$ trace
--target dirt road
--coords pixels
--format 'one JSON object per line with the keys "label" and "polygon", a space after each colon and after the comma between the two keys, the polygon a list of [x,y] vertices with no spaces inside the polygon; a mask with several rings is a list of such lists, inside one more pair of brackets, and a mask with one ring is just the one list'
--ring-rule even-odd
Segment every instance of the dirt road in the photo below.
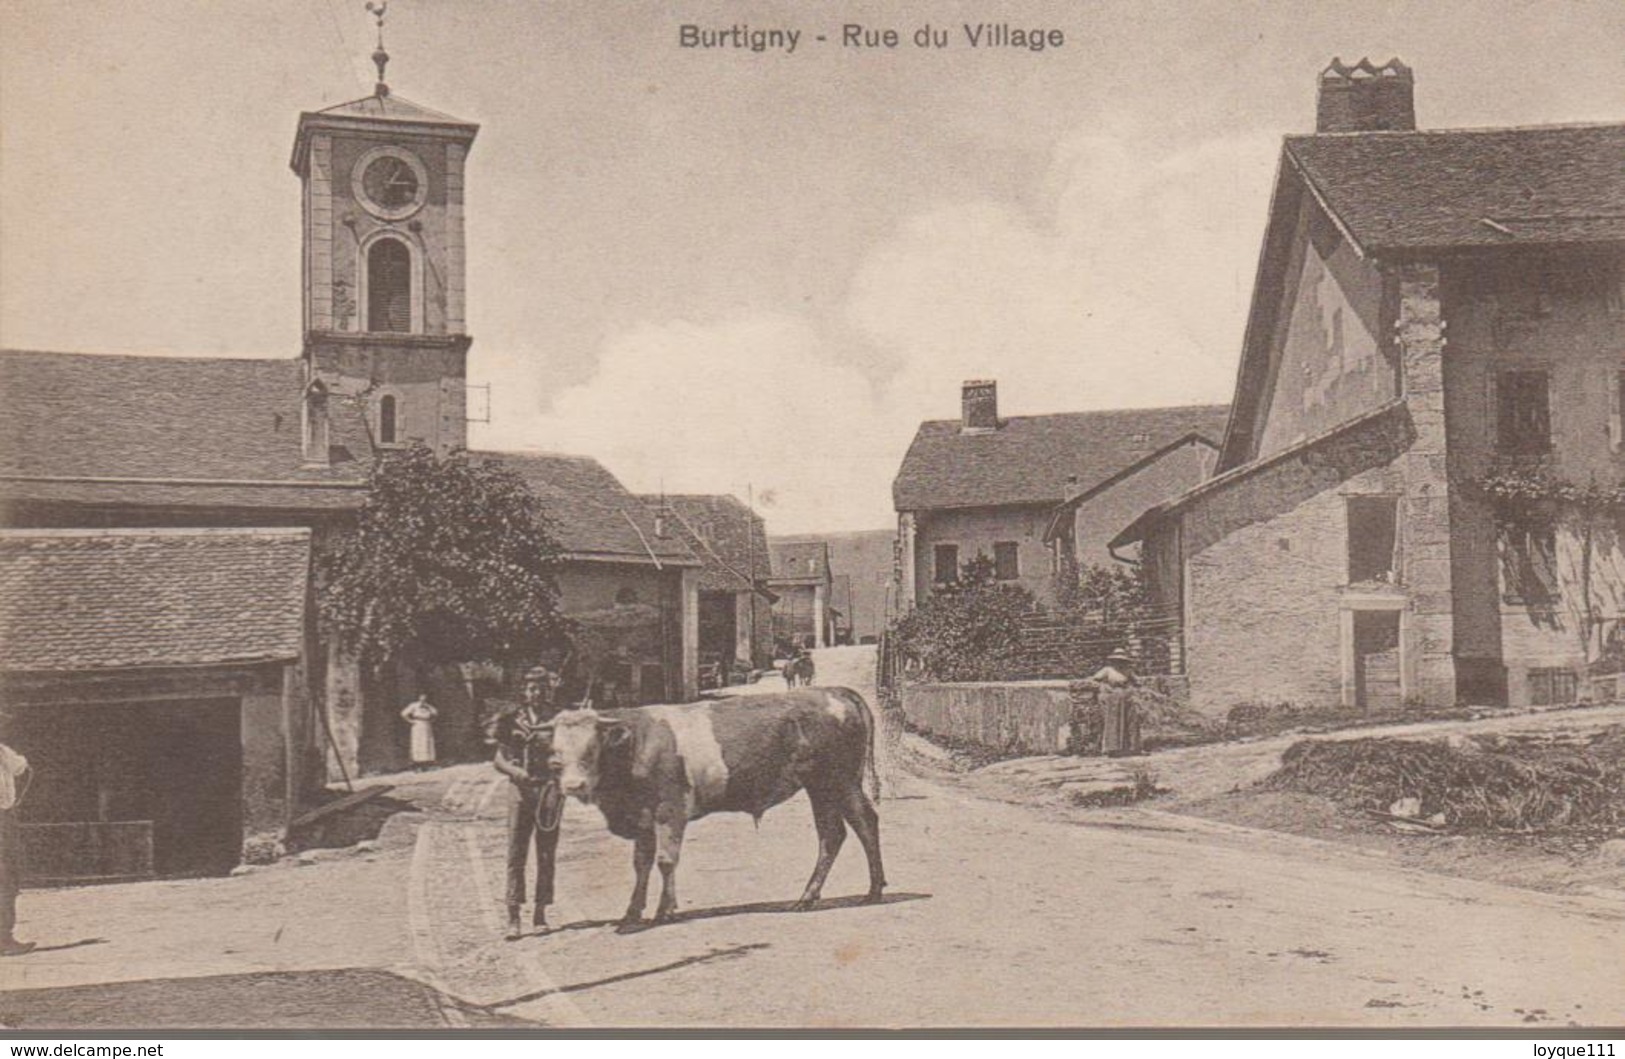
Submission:
{"label": "dirt road", "polygon": [[[867,882],[861,850],[849,842],[814,912],[788,913],[816,855],[811,815],[800,797],[753,825],[749,817],[712,817],[691,826],[680,873],[683,914],[677,923],[622,936],[612,929],[631,885],[630,845],[607,835],[595,811],[572,804],[565,821],[555,933],[508,944],[500,940],[503,787],[485,766],[458,766],[399,790],[430,809],[393,820],[378,851],[231,879],[25,894],[28,936],[106,941],[4,962],[0,1017],[46,1026],[68,998],[81,1026],[144,1012],[146,1024],[218,1017],[217,1025],[332,1025],[341,1000],[347,1024],[484,1026],[516,1019],[565,1026],[1098,1026],[1217,1025],[1436,1026],[1619,1025],[1625,1018],[1625,902],[1556,896],[1401,870],[1379,858],[1275,835],[1239,845],[1157,820],[1112,814],[1109,826],[1078,826],[1023,807],[980,799],[930,779],[913,778],[881,804],[891,894],[882,906],[856,904]],[[273,1022],[256,1007],[264,982],[332,973],[326,1001],[281,1000]],[[870,651],[852,647],[819,654],[819,682],[865,685]],[[237,975],[261,983],[211,1007],[195,1003],[200,990],[220,998]]]}

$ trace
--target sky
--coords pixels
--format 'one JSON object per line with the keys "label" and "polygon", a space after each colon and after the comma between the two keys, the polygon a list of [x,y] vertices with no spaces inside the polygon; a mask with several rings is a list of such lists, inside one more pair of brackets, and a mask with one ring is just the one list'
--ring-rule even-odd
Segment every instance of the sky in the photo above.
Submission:
{"label": "sky", "polygon": [[[1400,58],[1415,69],[1419,127],[1444,128],[1625,119],[1625,5],[1613,0],[1289,3],[1156,0],[640,3],[617,0],[390,0],[386,31],[391,89],[408,99],[482,124],[467,170],[469,382],[490,388],[490,422],[470,424],[471,446],[575,452],[597,457],[636,492],[729,492],[755,498],[773,534],[889,527],[891,480],[920,421],[957,418],[963,379],[997,379],[1001,415],[1229,401],[1281,136],[1313,131],[1315,77],[1331,58]],[[288,164],[297,115],[371,93],[373,28],[360,0],[72,0],[0,0],[0,345],[13,348],[209,356],[296,356],[300,350],[299,185]],[[795,51],[680,47],[682,25],[800,31]],[[1042,50],[967,47],[963,22],[1061,30],[1065,43]],[[898,31],[897,49],[842,47],[846,23]],[[951,32],[947,49],[918,49],[911,39],[923,25]]]}

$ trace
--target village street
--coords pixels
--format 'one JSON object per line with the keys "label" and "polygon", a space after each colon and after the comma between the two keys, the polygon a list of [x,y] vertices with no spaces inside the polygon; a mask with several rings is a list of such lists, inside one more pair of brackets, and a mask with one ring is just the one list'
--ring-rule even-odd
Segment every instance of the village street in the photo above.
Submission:
{"label": "village street", "polygon": [[[504,792],[487,766],[469,765],[395,779],[399,806],[372,847],[328,851],[232,878],[26,892],[23,931],[42,951],[1,965],[0,1021],[12,1026],[429,1027],[977,1026],[1323,1025],[1388,1027],[1618,1024],[1625,1019],[1625,903],[1601,897],[1563,897],[1402,870],[1380,858],[1288,836],[1184,826],[1165,814],[1116,811],[1085,827],[1021,806],[975,798],[936,778],[905,775],[880,803],[890,892],[881,906],[856,904],[866,882],[861,849],[849,841],[815,912],[787,913],[814,860],[813,826],[803,798],[769,813],[756,828],[747,816],[709,818],[690,828],[679,878],[682,915],[677,923],[623,935],[613,929],[631,887],[630,846],[605,832],[595,810],[572,805],[564,823],[554,934],[505,944],[500,935]],[[871,648],[820,652],[819,682],[865,685]]]}

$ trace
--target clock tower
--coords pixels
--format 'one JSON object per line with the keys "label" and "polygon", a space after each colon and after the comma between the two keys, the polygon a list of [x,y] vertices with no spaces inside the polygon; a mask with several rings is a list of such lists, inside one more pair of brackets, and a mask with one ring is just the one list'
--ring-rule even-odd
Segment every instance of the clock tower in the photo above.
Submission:
{"label": "clock tower", "polygon": [[304,358],[311,389],[364,407],[374,446],[384,448],[421,441],[440,453],[466,446],[466,355],[471,341],[466,329],[463,180],[466,156],[479,127],[393,95],[383,77],[388,58],[380,43],[374,56],[380,78],[371,96],[300,116],[290,165],[303,183],[302,212]]}

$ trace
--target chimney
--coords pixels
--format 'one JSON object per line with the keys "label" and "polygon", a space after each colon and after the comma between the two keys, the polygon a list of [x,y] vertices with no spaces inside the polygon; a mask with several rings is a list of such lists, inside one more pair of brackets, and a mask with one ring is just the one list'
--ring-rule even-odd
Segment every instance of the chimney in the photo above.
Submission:
{"label": "chimney", "polygon": [[999,426],[997,403],[996,380],[966,380],[962,386],[962,433],[996,431]]}
{"label": "chimney", "polygon": [[1416,127],[1412,70],[1395,57],[1380,67],[1363,58],[1357,64],[1345,65],[1337,57],[1319,76],[1316,133],[1387,131],[1413,131]]}
{"label": "chimney", "polygon": [[327,388],[319,378],[307,385],[304,395],[303,413],[302,452],[304,464],[326,466],[330,461],[330,439],[328,397]]}

